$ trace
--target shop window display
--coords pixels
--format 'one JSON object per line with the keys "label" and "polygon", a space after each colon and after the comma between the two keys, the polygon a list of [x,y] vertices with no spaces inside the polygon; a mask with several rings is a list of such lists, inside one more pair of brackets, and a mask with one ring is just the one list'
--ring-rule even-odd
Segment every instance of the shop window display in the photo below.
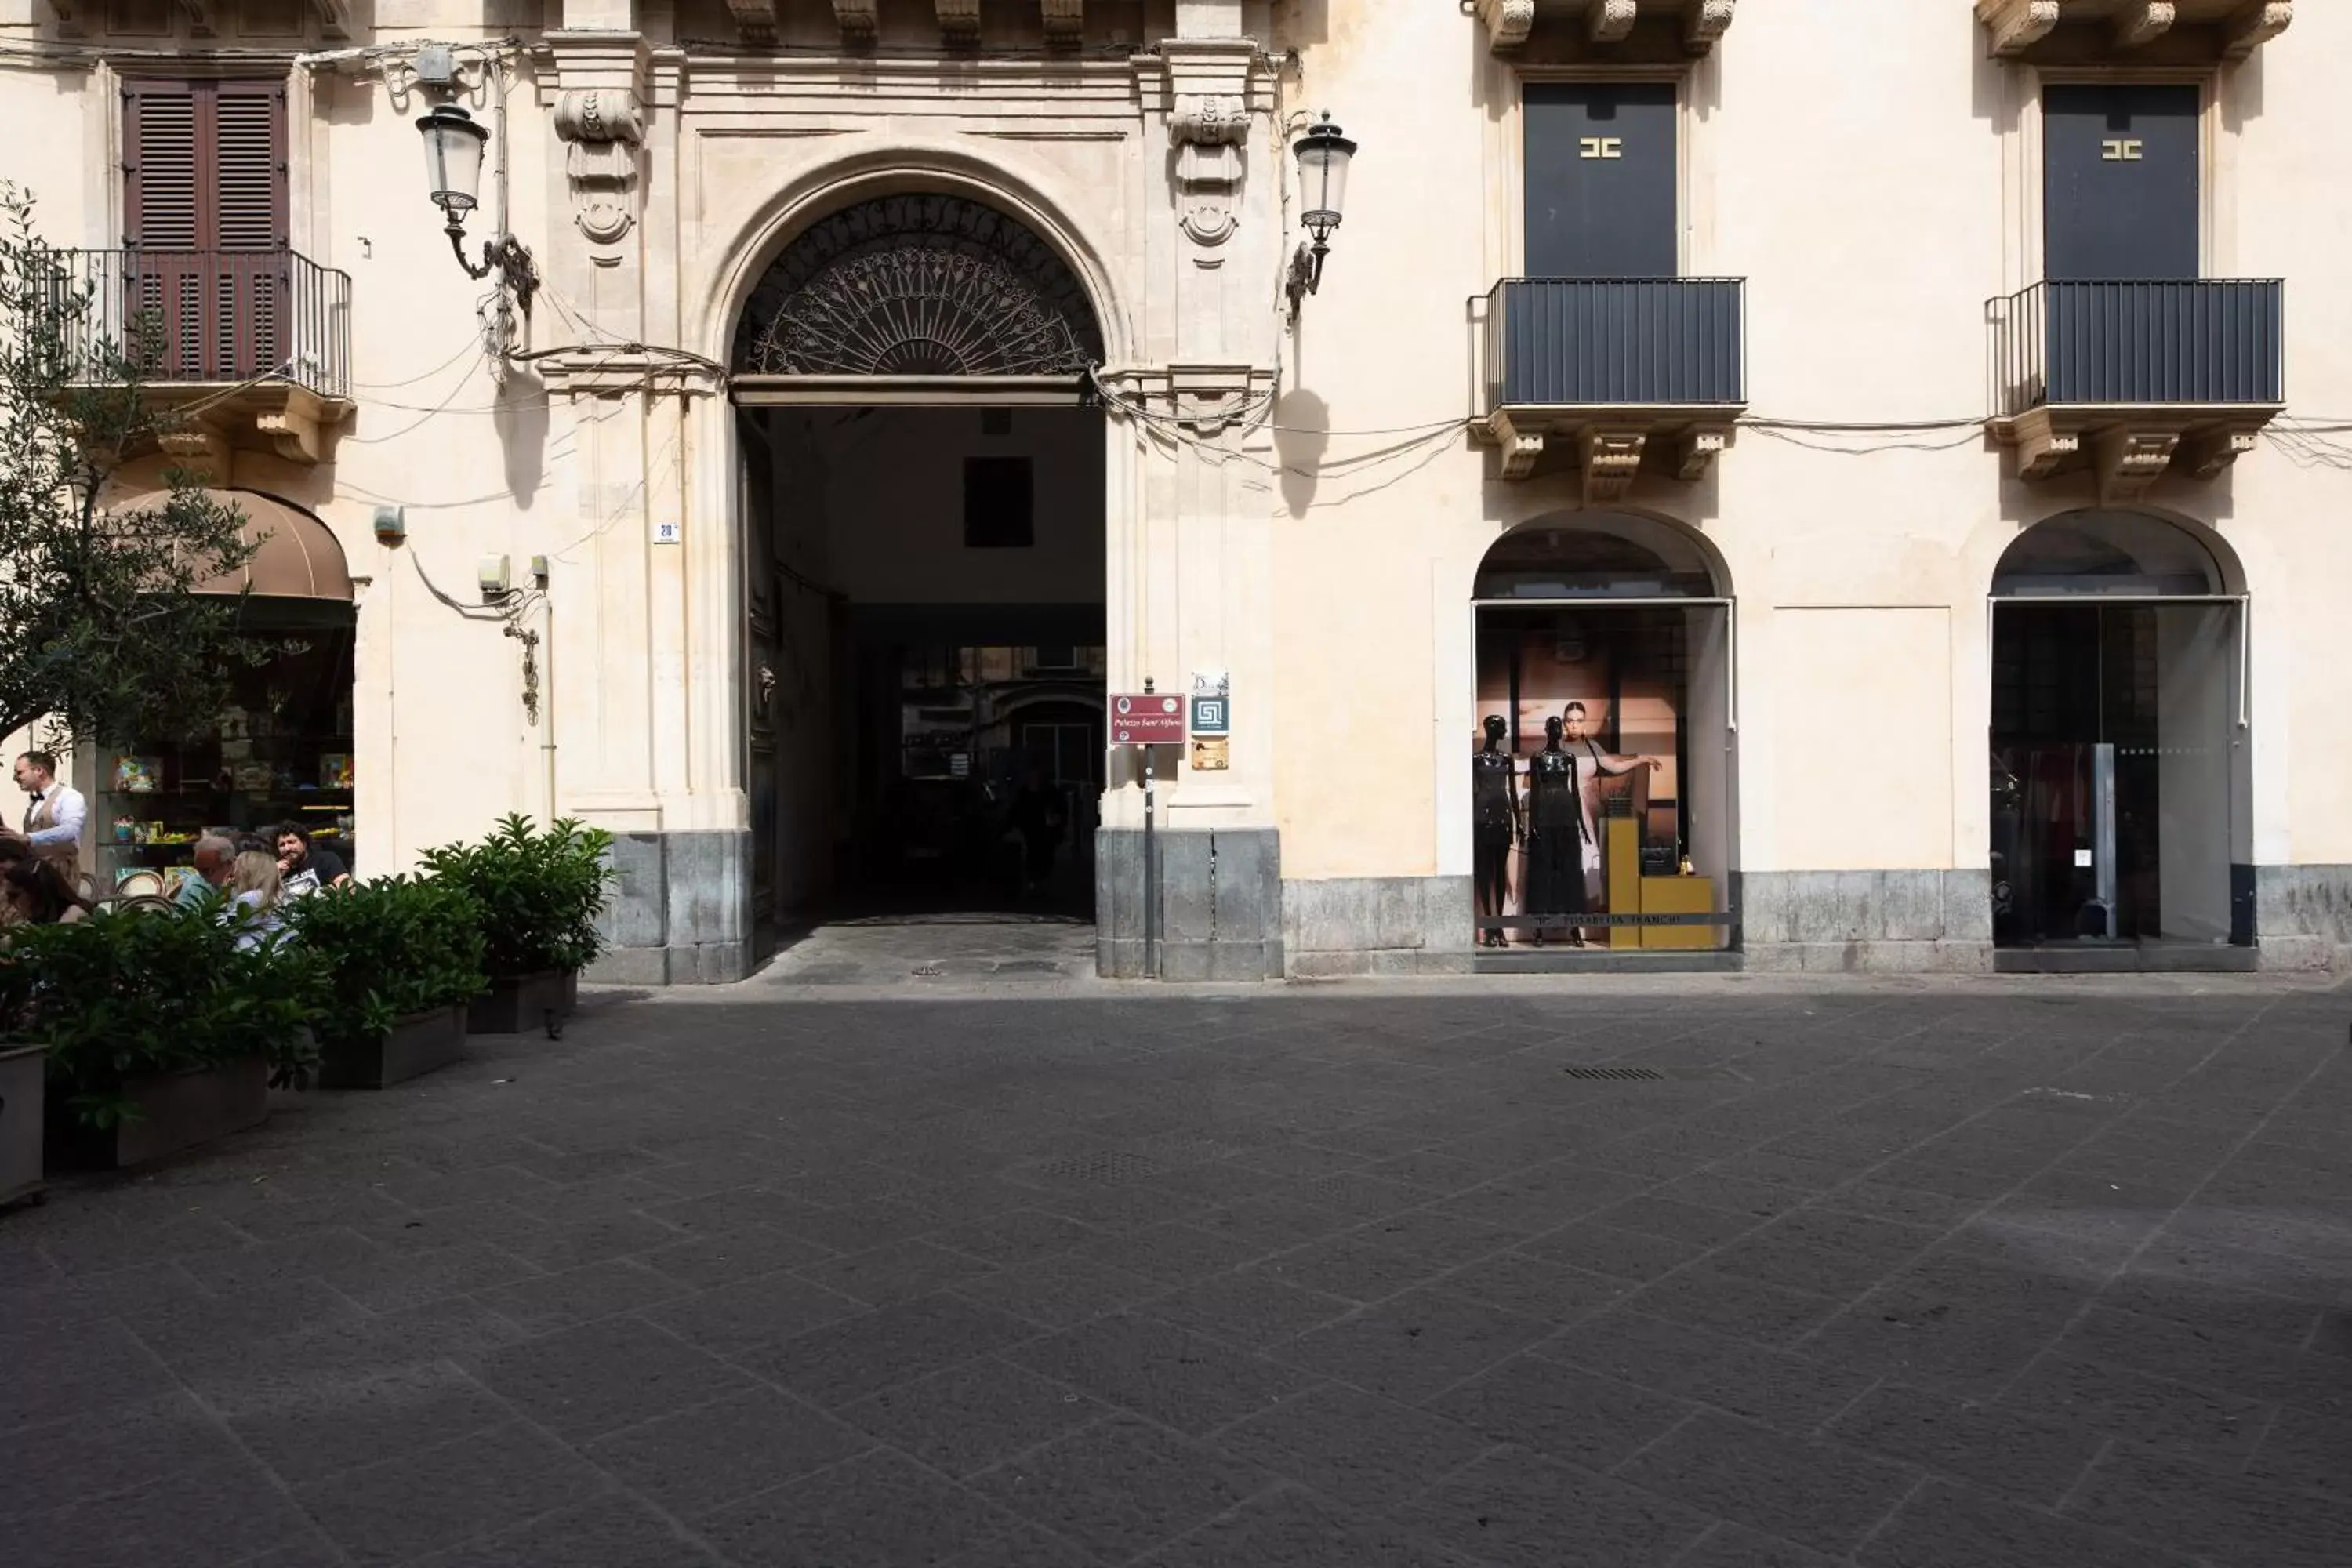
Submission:
{"label": "shop window display", "polygon": [[1658,525],[1626,517],[1573,528],[1525,530],[1498,542],[1478,578],[1476,729],[1471,743],[1474,896],[1481,946],[1715,949],[1727,942],[1729,856],[1728,613],[1703,561]]}
{"label": "shop window display", "polygon": [[347,623],[283,634],[254,633],[272,646],[265,662],[234,671],[231,701],[214,727],[194,738],[171,742],[150,739],[99,752],[100,792],[94,827],[100,890],[172,896],[193,871],[192,845],[205,832],[263,832],[288,822],[299,824],[348,868],[358,869],[353,827],[353,629]]}

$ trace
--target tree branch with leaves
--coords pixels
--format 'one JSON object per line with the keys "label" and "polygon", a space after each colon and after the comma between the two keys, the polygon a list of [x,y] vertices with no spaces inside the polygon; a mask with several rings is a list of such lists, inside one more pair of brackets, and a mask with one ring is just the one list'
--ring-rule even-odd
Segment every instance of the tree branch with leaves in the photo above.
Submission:
{"label": "tree branch with leaves", "polygon": [[208,493],[200,477],[174,466],[164,473],[165,490],[132,498],[117,483],[126,466],[155,455],[185,417],[157,404],[148,388],[165,338],[158,317],[101,297],[100,289],[134,289],[135,267],[89,282],[74,265],[75,253],[52,247],[38,236],[30,193],[0,181],[0,735],[36,725],[46,746],[178,739],[212,728],[228,700],[232,668],[262,658],[262,648],[238,631],[244,595],[195,591],[244,567],[254,553],[241,512]]}

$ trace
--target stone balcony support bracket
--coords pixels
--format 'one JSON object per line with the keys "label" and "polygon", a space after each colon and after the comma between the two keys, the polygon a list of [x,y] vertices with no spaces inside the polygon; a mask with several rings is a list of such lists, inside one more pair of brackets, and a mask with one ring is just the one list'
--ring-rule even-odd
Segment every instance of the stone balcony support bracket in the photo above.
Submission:
{"label": "stone balcony support bracket", "polygon": [[1737,407],[1558,408],[1502,405],[1470,425],[1473,437],[1499,450],[1499,477],[1509,481],[1530,478],[1552,447],[1572,453],[1580,475],[1583,504],[1597,507],[1622,500],[1649,457],[1658,454],[1656,465],[1685,484],[1703,479],[1717,457],[1730,447],[1740,410]]}
{"label": "stone balcony support bracket", "polygon": [[160,407],[201,404],[205,412],[165,437],[165,450],[183,461],[198,453],[222,466],[231,447],[268,451],[289,462],[313,466],[333,461],[337,441],[352,418],[356,405],[347,398],[325,395],[298,383],[267,380],[243,384],[224,396],[219,386],[209,384],[152,383],[144,389]]}
{"label": "stone balcony support bracket", "polygon": [[[2129,61],[2132,54],[2194,29],[2197,36],[2180,47],[2227,61],[2242,60],[2260,46],[2285,31],[2294,17],[2292,0],[1974,0],[1974,12],[1986,29],[1991,54],[2000,58],[2038,58],[2046,39],[2054,58],[2078,63],[2087,57]],[[2062,47],[2061,37],[2075,40]]]}
{"label": "stone balcony support bracket", "polygon": [[600,266],[616,265],[619,246],[635,225],[646,110],[653,97],[648,86],[652,55],[641,35],[626,33],[560,32],[549,35],[539,51],[541,99],[550,109],[553,130],[565,146],[565,168],[575,225],[592,247],[592,258]]}
{"label": "stone balcony support bracket", "polygon": [[2145,407],[2043,405],[1990,423],[1995,438],[2016,448],[2018,478],[2038,483],[2089,468],[2095,475],[2102,505],[2126,505],[2142,499],[2154,483],[2175,472],[2198,480],[2216,479],[2240,456],[2254,448],[2261,431],[2279,411],[2274,405],[2151,405]]}
{"label": "stone balcony support bracket", "polygon": [[1601,46],[1620,45],[1632,37],[1638,24],[1656,16],[1677,19],[1685,49],[1692,55],[1706,55],[1728,28],[1736,12],[1736,0],[1475,0],[1475,9],[1495,53],[1509,55],[1525,46],[1540,13],[1556,12],[1573,18],[1591,43]]}

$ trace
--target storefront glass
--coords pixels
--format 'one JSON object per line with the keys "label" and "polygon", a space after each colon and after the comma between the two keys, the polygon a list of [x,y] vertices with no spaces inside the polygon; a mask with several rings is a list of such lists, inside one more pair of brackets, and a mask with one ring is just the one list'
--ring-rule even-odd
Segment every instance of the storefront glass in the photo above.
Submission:
{"label": "storefront glass", "polygon": [[1995,943],[2005,946],[2251,942],[2252,928],[2233,870],[2246,830],[2243,806],[2242,605],[2228,595],[2211,556],[2186,532],[2152,517],[2086,512],[2050,521],[2025,533],[2004,559],[1995,583],[1990,782],[1991,878]]}
{"label": "storefront glass", "polygon": [[150,741],[100,751],[95,832],[100,891],[171,895],[193,870],[191,845],[205,831],[237,834],[298,822],[355,873],[361,868],[353,830],[353,630],[348,605],[333,617],[314,613],[301,618],[330,623],[273,631],[268,609],[257,599],[248,612],[247,631],[274,648],[267,662],[235,671],[231,701],[215,728],[194,739],[174,742]]}
{"label": "storefront glass", "polygon": [[1487,948],[1559,945],[1649,949],[1717,949],[1727,942],[1730,867],[1730,614],[1705,562],[1681,535],[1642,519],[1590,513],[1565,526],[1525,528],[1497,542],[1479,574],[1476,633],[1478,726],[1471,740],[1474,890],[1481,943]]}

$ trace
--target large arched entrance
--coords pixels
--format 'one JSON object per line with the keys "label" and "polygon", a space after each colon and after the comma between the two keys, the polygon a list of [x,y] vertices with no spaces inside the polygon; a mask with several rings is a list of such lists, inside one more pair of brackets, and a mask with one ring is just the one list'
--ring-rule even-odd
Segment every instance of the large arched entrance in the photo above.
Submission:
{"label": "large arched entrance", "polygon": [[1999,965],[2006,970],[2252,966],[2253,933],[2245,775],[2242,601],[2215,552],[2189,530],[2147,514],[2086,510],[2063,514],[2027,529],[2005,551],[1993,576],[1990,806],[1993,926]]}
{"label": "large arched entrance", "polygon": [[972,195],[902,192],[840,206],[804,227],[770,265],[736,322],[731,368],[741,454],[746,665],[745,762],[753,838],[753,921],[762,956],[782,927],[830,915],[1092,917],[1092,839],[1101,786],[1105,616],[1105,434],[1087,378],[1104,353],[1095,306],[1062,255],[1009,214]]}
{"label": "large arched entrance", "polygon": [[1482,969],[1511,969],[1591,962],[1683,961],[1728,945],[1736,826],[1732,797],[1733,703],[1730,600],[1719,569],[1689,533],[1651,519],[1625,513],[1581,512],[1522,525],[1489,548],[1475,578],[1477,731],[1471,738],[1474,897]]}

